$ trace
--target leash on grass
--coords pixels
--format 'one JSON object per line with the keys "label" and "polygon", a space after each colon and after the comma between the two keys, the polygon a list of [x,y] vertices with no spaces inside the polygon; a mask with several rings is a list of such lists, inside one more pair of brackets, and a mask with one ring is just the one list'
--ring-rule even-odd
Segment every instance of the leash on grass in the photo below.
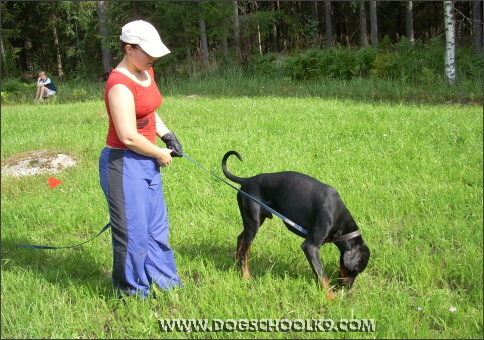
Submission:
{"label": "leash on grass", "polygon": [[281,219],[286,223],[300,232],[307,235],[308,231],[286,217],[268,206],[252,196],[238,188],[219,176],[204,167],[200,164],[184,153],[181,155],[186,158],[193,163],[202,169],[206,171],[214,177],[220,180],[231,187],[247,197]]}
{"label": "leash on grass", "polygon": [[90,239],[81,243],[75,245],[59,247],[49,246],[33,245],[13,244],[16,246],[29,248],[38,249],[64,249],[78,247],[88,242],[89,242],[99,236],[110,227],[110,222],[103,227],[99,233]]}

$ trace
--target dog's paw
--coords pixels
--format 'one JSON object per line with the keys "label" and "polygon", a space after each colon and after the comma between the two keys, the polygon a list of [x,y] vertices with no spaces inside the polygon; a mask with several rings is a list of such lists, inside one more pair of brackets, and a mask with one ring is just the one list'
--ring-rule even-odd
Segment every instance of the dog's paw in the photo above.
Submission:
{"label": "dog's paw", "polygon": [[243,279],[246,280],[250,280],[251,278],[250,274],[248,273],[243,273],[242,276]]}

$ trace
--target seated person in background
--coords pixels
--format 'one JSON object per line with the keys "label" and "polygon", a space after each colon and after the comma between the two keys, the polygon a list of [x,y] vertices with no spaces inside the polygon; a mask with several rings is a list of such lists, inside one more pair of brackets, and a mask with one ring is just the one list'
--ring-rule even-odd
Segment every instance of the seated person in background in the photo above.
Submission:
{"label": "seated person in background", "polygon": [[40,71],[39,73],[39,77],[37,83],[37,87],[36,96],[34,100],[35,101],[41,101],[44,99],[42,98],[47,98],[52,96],[56,94],[56,88],[53,82],[46,75],[44,71]]}

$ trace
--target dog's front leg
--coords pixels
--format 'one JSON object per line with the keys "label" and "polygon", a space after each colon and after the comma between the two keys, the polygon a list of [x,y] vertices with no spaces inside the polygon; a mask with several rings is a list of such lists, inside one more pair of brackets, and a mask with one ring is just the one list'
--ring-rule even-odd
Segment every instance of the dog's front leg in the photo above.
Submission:
{"label": "dog's front leg", "polygon": [[304,252],[313,272],[322,288],[327,291],[327,297],[330,301],[334,299],[334,295],[329,283],[329,279],[326,273],[323,268],[320,258],[319,251],[320,248],[308,239],[307,239],[302,243],[301,247]]}

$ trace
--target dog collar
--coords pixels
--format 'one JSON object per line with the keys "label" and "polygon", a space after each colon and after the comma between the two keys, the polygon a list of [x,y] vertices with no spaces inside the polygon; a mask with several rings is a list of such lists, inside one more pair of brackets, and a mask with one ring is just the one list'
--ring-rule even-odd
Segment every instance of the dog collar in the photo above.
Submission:
{"label": "dog collar", "polygon": [[335,238],[330,242],[334,242],[332,243],[348,240],[352,238],[354,238],[361,235],[361,231],[360,230],[356,230],[356,231],[349,233]]}

